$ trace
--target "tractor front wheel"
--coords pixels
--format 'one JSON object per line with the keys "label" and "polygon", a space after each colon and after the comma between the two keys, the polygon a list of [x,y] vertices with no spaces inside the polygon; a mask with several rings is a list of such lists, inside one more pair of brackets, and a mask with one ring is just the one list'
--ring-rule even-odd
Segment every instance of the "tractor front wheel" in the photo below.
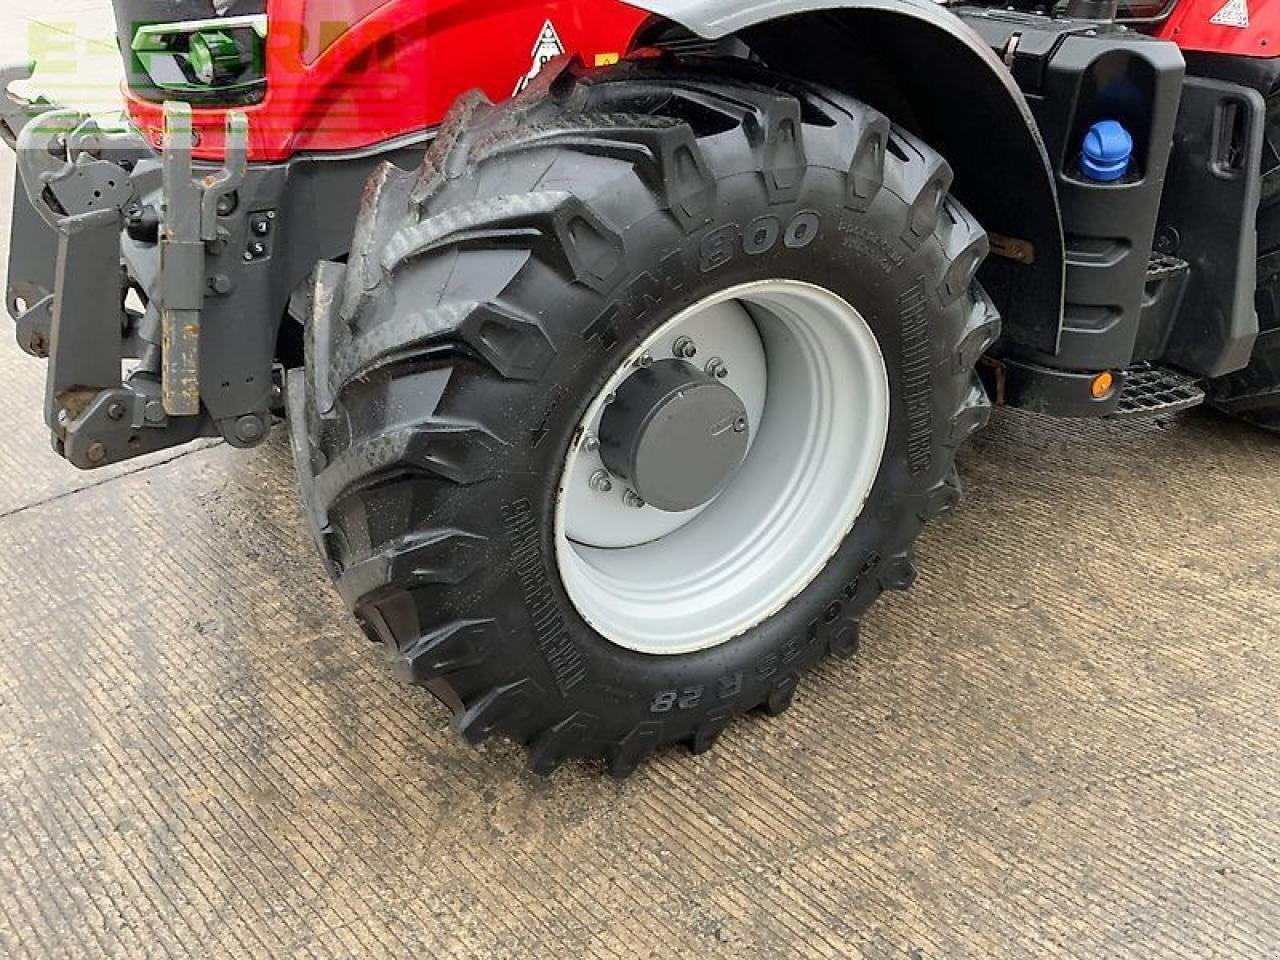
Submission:
{"label": "tractor front wheel", "polygon": [[739,64],[648,59],[597,72],[553,71],[514,102],[494,107],[476,95],[463,99],[415,174],[384,167],[370,182],[349,262],[319,265],[308,326],[308,368],[290,384],[291,415],[304,496],[337,584],[361,624],[411,680],[425,685],[454,710],[456,728],[473,743],[498,733],[529,746],[532,769],[546,774],[567,757],[601,758],[620,776],[664,743],[707,749],[733,717],[753,708],[784,711],[803,672],[829,654],[852,655],[862,616],[882,590],[912,583],[911,545],[925,521],[956,503],[955,448],[987,419],[988,403],[973,367],[998,333],[998,316],[973,278],[988,248],[983,230],[949,195],[950,169],[934,151],[850,97]]}

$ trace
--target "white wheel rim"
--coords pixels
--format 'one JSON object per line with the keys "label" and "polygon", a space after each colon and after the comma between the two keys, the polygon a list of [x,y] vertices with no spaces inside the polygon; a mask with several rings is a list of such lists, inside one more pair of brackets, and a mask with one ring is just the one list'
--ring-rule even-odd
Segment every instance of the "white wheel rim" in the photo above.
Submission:
{"label": "white wheel rim", "polygon": [[[881,467],[889,426],[889,382],[879,343],[858,310],[826,288],[791,280],[768,280],[730,288],[697,303],[662,326],[611,375],[582,420],[561,474],[555,521],[556,552],[562,583],[582,618],[611,643],[640,653],[674,655],[712,648],[742,634],[784,608],[823,571],[860,516]],[[626,482],[614,477],[607,493],[590,482],[604,467],[591,442],[609,399],[644,358],[668,359],[683,336],[697,345],[696,365],[718,356],[730,372],[723,382],[738,393],[750,415],[751,435],[747,457],[725,489],[707,505],[681,514],[626,505]]]}

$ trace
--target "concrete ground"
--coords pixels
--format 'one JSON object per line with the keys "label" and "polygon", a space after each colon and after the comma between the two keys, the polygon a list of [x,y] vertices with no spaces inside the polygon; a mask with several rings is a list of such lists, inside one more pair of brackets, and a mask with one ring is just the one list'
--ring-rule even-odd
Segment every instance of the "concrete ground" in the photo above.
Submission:
{"label": "concrete ground", "polygon": [[779,720],[746,719],[706,757],[669,750],[623,784],[574,766],[543,782],[521,773],[521,751],[502,745],[472,752],[448,733],[446,712],[421,691],[396,685],[330,590],[300,520],[283,437],[250,454],[217,446],[86,476],[55,459],[39,420],[42,368],[5,339],[0,353],[0,805],[0,953],[13,957],[419,955],[461,957],[1275,957],[1280,949],[1280,440],[1203,414],[1146,424],[1058,423],[1006,412],[962,456],[969,494],[961,512],[932,526],[920,544],[921,583],[876,608],[859,662],[827,664],[803,684],[795,708]]}

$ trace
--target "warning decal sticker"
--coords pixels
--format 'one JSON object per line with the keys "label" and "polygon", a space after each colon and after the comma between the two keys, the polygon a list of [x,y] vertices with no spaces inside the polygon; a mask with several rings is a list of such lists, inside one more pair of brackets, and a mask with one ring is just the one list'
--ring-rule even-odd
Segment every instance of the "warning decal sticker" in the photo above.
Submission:
{"label": "warning decal sticker", "polygon": [[538,39],[533,48],[532,53],[533,62],[529,73],[520,79],[516,86],[514,93],[518,94],[524,91],[534,79],[548,63],[566,52],[560,37],[552,21],[548,19],[544,24]]}
{"label": "warning decal sticker", "polygon": [[1228,0],[1209,21],[1213,24],[1243,29],[1248,27],[1250,22],[1247,0]]}

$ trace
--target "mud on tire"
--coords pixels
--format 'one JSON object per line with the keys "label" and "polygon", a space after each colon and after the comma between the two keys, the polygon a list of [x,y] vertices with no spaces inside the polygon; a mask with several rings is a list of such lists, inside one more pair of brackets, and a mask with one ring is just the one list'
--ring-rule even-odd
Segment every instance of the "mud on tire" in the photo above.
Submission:
{"label": "mud on tire", "polygon": [[[590,73],[551,69],[519,100],[495,108],[476,94],[459,103],[417,173],[384,167],[371,179],[349,262],[320,264],[311,297],[306,374],[294,374],[289,401],[304,498],[339,590],[370,637],[382,643],[405,677],[428,688],[453,709],[455,728],[473,744],[498,734],[528,745],[532,770],[546,774],[567,757],[601,758],[615,775],[626,775],[653,749],[677,741],[705,751],[734,716],[760,706],[773,715],[786,710],[801,674],[830,653],[845,658],[857,651],[860,619],[882,590],[906,588],[914,578],[910,549],[923,524],[958,500],[955,448],[987,419],[988,404],[973,367],[998,333],[999,317],[972,278],[988,249],[983,230],[948,194],[951,174],[943,159],[882,116],[841,94],[780,78],[745,65],[655,59]],[[560,470],[584,409],[605,378],[645,336],[679,311],[715,291],[767,276],[808,281],[834,290],[860,310],[877,337],[888,369],[892,404],[885,458],[865,509],[829,564],[786,608],[743,635],[710,650],[674,656],[643,655],[609,643],[585,624],[565,592],[556,567],[553,527]],[[744,228],[764,216],[788,223],[801,212],[816,214],[820,229],[804,246],[744,247]]]}

